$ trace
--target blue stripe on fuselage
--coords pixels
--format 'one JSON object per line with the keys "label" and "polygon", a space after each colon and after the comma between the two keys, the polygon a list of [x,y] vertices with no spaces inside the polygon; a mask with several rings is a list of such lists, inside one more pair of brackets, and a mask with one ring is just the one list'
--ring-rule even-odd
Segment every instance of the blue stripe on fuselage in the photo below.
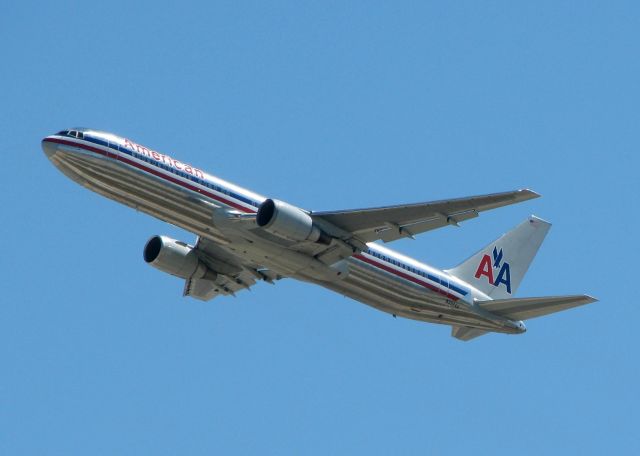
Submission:
{"label": "blue stripe on fuselage", "polygon": [[406,271],[427,279],[435,283],[459,294],[463,296],[467,295],[468,291],[461,288],[449,282],[447,278],[435,276],[435,275],[424,270],[408,264],[401,261],[397,258],[393,258],[370,248],[363,252],[378,259],[382,261],[393,267],[393,266],[398,267]]}
{"label": "blue stripe on fuselage", "polygon": [[243,203],[257,208],[260,203],[212,182],[199,178],[196,176],[176,169],[150,157],[131,150],[129,148],[112,143],[97,137],[91,136],[87,133],[84,133],[84,140],[91,142],[128,155],[139,160],[141,160],[171,173],[190,180],[198,184],[225,195]]}

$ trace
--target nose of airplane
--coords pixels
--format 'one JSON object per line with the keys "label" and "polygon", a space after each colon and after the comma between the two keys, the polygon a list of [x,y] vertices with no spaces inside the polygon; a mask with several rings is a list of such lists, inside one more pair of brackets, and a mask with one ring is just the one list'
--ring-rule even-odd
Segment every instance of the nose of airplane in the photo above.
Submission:
{"label": "nose of airplane", "polygon": [[48,158],[50,158],[56,153],[57,149],[57,144],[54,143],[48,140],[48,138],[44,138],[42,141],[42,148]]}

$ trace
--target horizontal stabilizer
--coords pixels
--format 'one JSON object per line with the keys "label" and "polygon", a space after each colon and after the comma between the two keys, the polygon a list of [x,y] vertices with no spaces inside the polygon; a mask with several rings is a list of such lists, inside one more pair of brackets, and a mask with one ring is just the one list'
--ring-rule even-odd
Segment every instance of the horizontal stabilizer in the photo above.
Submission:
{"label": "horizontal stabilizer", "polygon": [[525,320],[565,310],[582,305],[592,303],[598,300],[588,295],[571,295],[567,296],[558,296],[504,299],[481,301],[477,304],[483,309],[491,313],[513,320]]}

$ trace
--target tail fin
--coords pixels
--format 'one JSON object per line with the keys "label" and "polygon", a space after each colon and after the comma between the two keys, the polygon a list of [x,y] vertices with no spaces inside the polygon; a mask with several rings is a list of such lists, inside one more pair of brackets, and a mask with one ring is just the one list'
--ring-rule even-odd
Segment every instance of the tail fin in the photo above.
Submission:
{"label": "tail fin", "polygon": [[519,225],[484,248],[456,267],[447,271],[454,276],[468,283],[494,299],[507,299],[513,296],[550,228],[552,224],[532,215]]}

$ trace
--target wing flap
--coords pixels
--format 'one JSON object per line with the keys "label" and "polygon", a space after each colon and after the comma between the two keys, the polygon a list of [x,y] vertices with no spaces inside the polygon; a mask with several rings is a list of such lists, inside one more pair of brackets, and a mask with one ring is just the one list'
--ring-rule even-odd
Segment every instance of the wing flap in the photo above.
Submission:
{"label": "wing flap", "polygon": [[514,320],[525,320],[546,315],[579,306],[595,302],[598,300],[588,295],[570,295],[566,296],[559,296],[505,299],[478,302],[478,305],[488,312],[507,318]]}
{"label": "wing flap", "polygon": [[283,277],[265,268],[250,262],[226,250],[217,244],[205,238],[198,238],[195,248],[199,258],[209,269],[215,273],[214,280],[207,278],[192,278],[186,280],[183,295],[206,301],[210,300],[220,295],[235,295],[235,293],[244,289],[248,289],[260,279],[270,283]]}
{"label": "wing flap", "polygon": [[[447,214],[440,214],[424,219],[410,222],[403,225],[399,225],[388,222],[385,227],[375,230],[379,234],[379,238],[385,242],[389,242],[406,237],[412,237],[417,234],[439,228],[448,225],[457,225],[461,222],[479,216],[478,212],[474,210],[463,211],[463,212]],[[356,236],[361,234],[365,236],[367,235],[366,229],[363,233],[355,232]]]}
{"label": "wing flap", "polygon": [[188,296],[205,301],[211,300],[219,295],[233,295],[237,292],[244,289],[249,289],[255,282],[254,276],[245,271],[234,276],[219,275],[215,281],[207,279],[186,279],[183,294],[184,296]]}
{"label": "wing flap", "polygon": [[210,300],[216,297],[220,294],[219,287],[213,281],[202,279],[187,279],[185,282],[185,287],[183,292],[183,296],[189,296],[199,300],[206,301]]}

